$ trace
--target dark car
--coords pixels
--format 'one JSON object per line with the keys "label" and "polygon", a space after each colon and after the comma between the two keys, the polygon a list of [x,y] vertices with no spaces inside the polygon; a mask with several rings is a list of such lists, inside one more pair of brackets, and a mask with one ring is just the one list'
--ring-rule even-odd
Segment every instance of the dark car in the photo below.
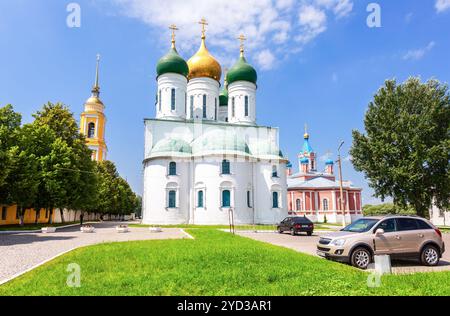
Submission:
{"label": "dark car", "polygon": [[292,216],[285,218],[277,227],[277,229],[280,234],[286,231],[290,232],[292,236],[294,236],[301,232],[305,232],[308,236],[312,236],[314,229],[314,224],[308,218],[299,216]]}

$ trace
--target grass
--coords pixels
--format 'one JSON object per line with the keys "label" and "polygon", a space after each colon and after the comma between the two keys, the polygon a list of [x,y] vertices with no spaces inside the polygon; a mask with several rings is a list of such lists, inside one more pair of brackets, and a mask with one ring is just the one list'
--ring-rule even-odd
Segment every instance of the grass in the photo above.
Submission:
{"label": "grass", "polygon": [[441,232],[444,233],[450,233],[450,227],[438,227]]}
{"label": "grass", "polygon": [[25,224],[24,226],[16,225],[8,225],[0,226],[0,231],[22,231],[35,230],[39,230],[44,227],[57,227],[75,224],[79,224],[81,222],[77,221],[75,222],[55,223],[50,224],[46,223],[32,224]]}
{"label": "grass", "polygon": [[[0,287],[0,295],[174,295],[181,296],[206,295],[450,295],[450,272],[433,273],[402,276],[387,276],[382,278],[382,286],[378,288],[367,288],[368,274],[345,265],[329,261],[250,239],[211,229],[192,229],[187,231],[196,239],[153,241],[102,244],[75,250],[48,263]],[[66,285],[67,267],[71,263],[78,263],[81,268],[81,288],[71,288]]]}

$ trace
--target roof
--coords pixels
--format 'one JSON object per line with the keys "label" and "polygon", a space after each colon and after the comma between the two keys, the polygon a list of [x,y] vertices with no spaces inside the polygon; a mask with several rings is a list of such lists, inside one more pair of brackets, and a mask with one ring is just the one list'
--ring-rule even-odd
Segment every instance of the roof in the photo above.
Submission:
{"label": "roof", "polygon": [[[304,180],[297,178],[293,178],[291,177],[287,179],[288,188],[324,188],[322,189],[329,188],[339,188],[340,186],[339,181],[332,181],[324,177],[320,176],[311,179],[305,180]],[[357,187],[356,187],[351,184],[343,182],[343,187],[347,189],[361,189]]]}

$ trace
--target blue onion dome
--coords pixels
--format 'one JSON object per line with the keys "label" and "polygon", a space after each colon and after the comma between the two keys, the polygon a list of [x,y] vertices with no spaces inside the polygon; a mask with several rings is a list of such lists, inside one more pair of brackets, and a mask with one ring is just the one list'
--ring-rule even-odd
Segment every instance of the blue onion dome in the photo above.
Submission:
{"label": "blue onion dome", "polygon": [[289,160],[286,165],[287,168],[292,168],[293,166],[291,162]]}
{"label": "blue onion dome", "polygon": [[255,69],[247,62],[242,48],[240,57],[236,63],[229,71],[226,77],[228,84],[231,84],[238,81],[246,81],[251,82],[255,84],[257,83],[257,73]]}
{"label": "blue onion dome", "polygon": [[301,159],[300,162],[302,164],[308,164],[309,163],[309,159],[305,157]]}
{"label": "blue onion dome", "polygon": [[326,160],[325,164],[328,165],[334,165],[334,161],[331,159],[327,159],[329,160]]}
{"label": "blue onion dome", "polygon": [[175,47],[174,42],[171,48],[168,53],[159,60],[157,64],[157,75],[160,76],[167,73],[174,73],[182,75],[185,77],[187,77],[189,73],[189,68],[187,63],[178,53]]}

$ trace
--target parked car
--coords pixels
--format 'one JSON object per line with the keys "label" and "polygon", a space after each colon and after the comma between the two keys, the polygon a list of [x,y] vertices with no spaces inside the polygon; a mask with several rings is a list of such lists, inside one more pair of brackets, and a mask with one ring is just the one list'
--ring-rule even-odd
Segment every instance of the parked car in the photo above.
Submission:
{"label": "parked car", "polygon": [[286,231],[290,232],[292,236],[294,236],[301,232],[305,232],[308,236],[312,236],[314,229],[314,224],[308,218],[300,216],[290,216],[286,218],[279,224],[278,223],[277,229],[280,234]]}
{"label": "parked car", "polygon": [[339,231],[322,236],[317,243],[317,254],[326,258],[346,262],[361,269],[366,269],[373,260],[373,255],[389,255],[394,259],[404,259],[409,258],[418,259],[423,265],[430,266],[438,265],[440,259],[445,250],[445,246],[443,241],[441,232],[431,223],[427,220],[416,216],[394,216],[375,217],[365,217],[358,220]]}

